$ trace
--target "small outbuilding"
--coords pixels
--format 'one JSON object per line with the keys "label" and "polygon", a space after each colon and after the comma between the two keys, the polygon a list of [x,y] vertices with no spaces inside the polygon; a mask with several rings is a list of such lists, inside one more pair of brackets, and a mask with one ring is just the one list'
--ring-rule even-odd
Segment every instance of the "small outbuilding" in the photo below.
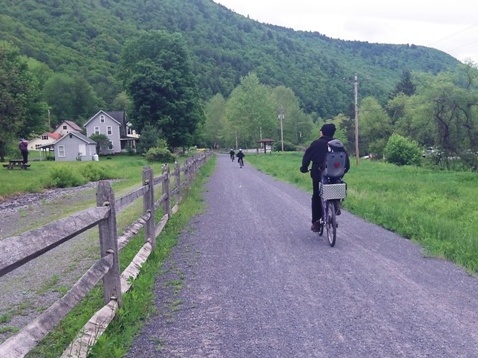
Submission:
{"label": "small outbuilding", "polygon": [[[258,141],[257,141],[264,150],[264,153],[267,153],[267,146],[269,146],[270,150],[271,153],[272,151],[272,143],[274,142],[276,142],[272,139],[265,138]],[[258,151],[259,153],[259,149],[258,147]]]}
{"label": "small outbuilding", "polygon": [[78,132],[71,132],[65,135],[56,142],[54,146],[55,154],[55,161],[90,161],[94,160],[93,157],[96,153],[96,145],[97,143],[84,135]]}

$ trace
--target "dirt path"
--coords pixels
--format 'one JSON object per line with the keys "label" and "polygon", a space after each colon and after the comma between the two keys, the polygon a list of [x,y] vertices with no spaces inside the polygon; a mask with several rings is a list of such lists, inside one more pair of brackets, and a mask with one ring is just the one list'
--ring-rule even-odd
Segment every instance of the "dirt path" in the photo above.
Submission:
{"label": "dirt path", "polygon": [[[225,357],[229,358],[258,357],[472,357],[478,357],[478,280],[448,262],[425,257],[419,248],[411,242],[345,212],[340,216],[337,245],[331,249],[325,240],[310,231],[310,194],[263,174],[248,165],[241,169],[226,156],[219,156],[216,169],[209,181],[204,195],[208,207],[205,213],[195,218],[181,237],[156,287],[158,313],[144,328],[133,344],[128,357]],[[182,290],[174,293],[178,280],[182,283]]]}

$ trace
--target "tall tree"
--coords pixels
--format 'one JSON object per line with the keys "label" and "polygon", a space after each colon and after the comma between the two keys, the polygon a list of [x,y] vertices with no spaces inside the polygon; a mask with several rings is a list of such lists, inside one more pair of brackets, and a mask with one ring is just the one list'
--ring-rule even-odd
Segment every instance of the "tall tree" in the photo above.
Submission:
{"label": "tall tree", "polygon": [[359,127],[360,131],[360,148],[359,152],[364,153],[372,153],[382,155],[389,138],[393,132],[389,117],[386,112],[375,98],[371,97],[367,97],[362,100],[360,105],[361,111],[361,123]]}
{"label": "tall tree", "polygon": [[206,103],[205,108],[205,114],[206,118],[203,130],[203,135],[205,140],[207,144],[210,148],[223,147],[227,146],[227,143],[224,139],[224,135],[225,108],[226,102],[224,98],[221,94],[216,94]]}
{"label": "tall tree", "polygon": [[[299,100],[291,89],[284,86],[279,86],[272,89],[271,100],[277,111],[282,108],[284,112],[283,124],[283,132],[284,140],[294,144],[304,144],[309,142],[313,137],[313,124],[310,116],[308,116],[301,110]],[[277,130],[274,139],[280,140],[280,122],[278,118],[277,123]]]}
{"label": "tall tree", "polygon": [[52,126],[54,127],[64,120],[73,120],[81,124],[92,115],[97,112],[99,107],[103,104],[96,94],[94,90],[84,78],[77,76],[72,78],[65,74],[55,74],[47,80],[43,89],[43,97],[49,105],[52,121]]}
{"label": "tall tree", "polygon": [[170,34],[164,31],[143,32],[135,39],[128,42],[122,56],[122,64],[127,89],[133,101],[135,112],[135,127],[140,131],[148,124],[150,124],[163,132],[170,147],[178,147],[191,145],[194,141],[197,129],[204,120],[204,113],[200,103],[195,80],[193,76],[188,52],[185,43],[180,34]]}
{"label": "tall tree", "polygon": [[402,76],[400,82],[395,86],[394,90],[390,93],[389,98],[389,99],[393,99],[396,95],[402,94],[408,96],[412,96],[416,91],[416,86],[412,81],[412,77],[410,71],[406,70],[402,71]]}
{"label": "tall tree", "polygon": [[20,56],[18,49],[9,43],[4,41],[0,41],[0,142],[0,160],[5,161],[6,149],[7,144],[15,140],[16,137],[22,135],[26,136],[31,131],[26,127],[29,110],[34,114],[38,100],[38,94],[34,85],[34,80],[29,71],[27,64]]}
{"label": "tall tree", "polygon": [[277,129],[277,115],[270,97],[270,89],[260,83],[256,73],[251,73],[241,79],[240,85],[234,89],[227,103],[226,110],[226,116],[232,125],[232,129],[234,133],[238,138],[238,146],[250,147],[255,146],[257,141],[262,138],[268,138],[273,137]]}

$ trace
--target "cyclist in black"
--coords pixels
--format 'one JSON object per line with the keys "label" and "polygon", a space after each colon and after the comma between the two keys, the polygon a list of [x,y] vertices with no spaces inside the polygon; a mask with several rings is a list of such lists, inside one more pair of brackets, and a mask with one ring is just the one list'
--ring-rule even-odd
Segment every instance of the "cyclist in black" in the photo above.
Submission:
{"label": "cyclist in black", "polygon": [[242,167],[244,164],[244,163],[243,159],[245,155],[244,154],[242,151],[242,149],[239,149],[239,150],[236,156],[237,156],[238,160],[238,161],[240,164],[241,169]]}
{"label": "cyclist in black", "polygon": [[230,155],[231,160],[234,161],[235,153],[233,149],[231,148],[229,153]]}
{"label": "cyclist in black", "polygon": [[[320,229],[320,222],[322,215],[322,204],[320,199],[319,184],[321,181],[324,162],[328,149],[328,142],[332,140],[336,130],[335,125],[331,123],[322,125],[320,132],[320,138],[312,142],[305,152],[302,161],[302,165],[299,170],[303,173],[307,173],[310,162],[312,162],[310,173],[311,175],[313,186],[313,191],[311,207],[312,211],[312,225],[311,230],[317,233]],[[346,166],[346,172],[349,168],[349,163],[347,159]]]}

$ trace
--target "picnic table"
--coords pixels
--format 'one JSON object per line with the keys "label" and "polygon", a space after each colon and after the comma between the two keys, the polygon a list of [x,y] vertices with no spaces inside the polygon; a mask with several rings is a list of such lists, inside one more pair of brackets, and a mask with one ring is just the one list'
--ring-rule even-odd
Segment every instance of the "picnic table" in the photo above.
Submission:
{"label": "picnic table", "polygon": [[24,164],[23,159],[11,159],[8,164],[3,164],[3,168],[4,167],[8,169],[12,169],[16,168],[21,169],[26,169],[31,166],[30,165],[29,163],[25,163]]}

